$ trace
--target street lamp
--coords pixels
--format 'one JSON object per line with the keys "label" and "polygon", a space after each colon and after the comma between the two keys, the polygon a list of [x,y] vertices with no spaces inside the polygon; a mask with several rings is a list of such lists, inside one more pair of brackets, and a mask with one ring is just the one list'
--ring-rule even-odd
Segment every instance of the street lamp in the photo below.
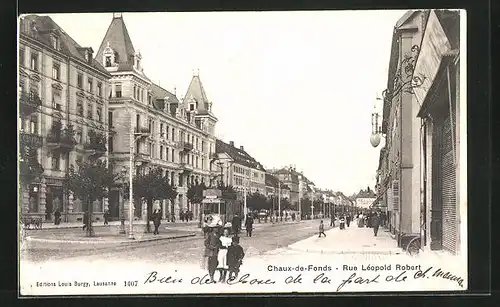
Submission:
{"label": "street lamp", "polygon": [[120,227],[119,234],[126,234],[125,223],[124,203],[123,196],[124,190],[125,178],[127,171],[126,167],[124,165],[120,173],[121,188],[120,188],[122,196],[120,207],[120,223],[121,221]]}
{"label": "street lamp", "polygon": [[282,221],[281,210],[281,181],[278,181],[278,216],[280,221]]}

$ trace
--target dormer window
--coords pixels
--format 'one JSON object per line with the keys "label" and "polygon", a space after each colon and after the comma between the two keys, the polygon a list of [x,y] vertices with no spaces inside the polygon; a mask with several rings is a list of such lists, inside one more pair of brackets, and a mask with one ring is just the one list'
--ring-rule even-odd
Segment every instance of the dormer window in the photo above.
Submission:
{"label": "dormer window", "polygon": [[105,59],[105,67],[111,67],[111,56],[106,56]]}
{"label": "dormer window", "polygon": [[195,104],[193,103],[191,103],[189,107],[190,112],[191,111],[194,111],[195,109]]}
{"label": "dormer window", "polygon": [[57,50],[59,50],[59,39],[56,35],[52,35],[51,37],[52,47]]}
{"label": "dormer window", "polygon": [[137,63],[136,66],[139,71],[140,69],[140,59],[137,59]]}
{"label": "dormer window", "polygon": [[87,51],[85,51],[85,58],[88,63],[89,60],[89,52]]}

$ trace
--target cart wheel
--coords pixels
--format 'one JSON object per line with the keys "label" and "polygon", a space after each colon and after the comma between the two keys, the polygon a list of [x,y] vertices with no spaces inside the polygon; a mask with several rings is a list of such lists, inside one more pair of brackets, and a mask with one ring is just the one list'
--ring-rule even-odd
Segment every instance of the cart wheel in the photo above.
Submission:
{"label": "cart wheel", "polygon": [[410,256],[414,256],[418,255],[420,250],[421,246],[420,238],[418,237],[411,239],[407,247],[407,252]]}

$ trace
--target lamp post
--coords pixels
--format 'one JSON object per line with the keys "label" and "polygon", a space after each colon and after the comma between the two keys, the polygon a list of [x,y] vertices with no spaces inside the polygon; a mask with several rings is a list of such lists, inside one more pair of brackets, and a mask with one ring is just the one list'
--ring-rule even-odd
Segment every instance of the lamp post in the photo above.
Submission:
{"label": "lamp post", "polygon": [[281,181],[278,181],[278,216],[280,221],[282,221],[281,210]]}
{"label": "lamp post", "polygon": [[125,166],[122,167],[120,179],[121,183],[121,189],[120,187],[121,193],[120,213],[120,225],[119,234],[126,234],[125,223],[124,203],[124,199],[123,199],[125,179],[126,174],[127,170]]}

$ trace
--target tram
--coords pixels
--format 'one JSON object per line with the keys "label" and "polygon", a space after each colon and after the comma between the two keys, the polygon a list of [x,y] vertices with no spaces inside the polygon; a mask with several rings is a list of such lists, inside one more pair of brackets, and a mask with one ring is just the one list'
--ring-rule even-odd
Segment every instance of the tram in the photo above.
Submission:
{"label": "tram", "polygon": [[202,226],[205,232],[210,228],[216,228],[220,231],[223,231],[223,229],[227,229],[231,230],[231,221],[235,214],[243,218],[242,213],[242,205],[238,200],[226,199],[212,195],[208,195],[203,198],[202,203]]}

